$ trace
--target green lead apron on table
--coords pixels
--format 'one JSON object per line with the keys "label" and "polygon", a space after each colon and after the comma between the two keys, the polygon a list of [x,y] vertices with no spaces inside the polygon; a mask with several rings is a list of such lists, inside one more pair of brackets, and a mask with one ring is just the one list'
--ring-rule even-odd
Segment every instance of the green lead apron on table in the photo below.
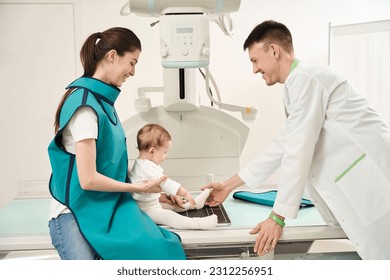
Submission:
{"label": "green lead apron on table", "polygon": [[81,232],[87,241],[101,258],[117,260],[124,259],[152,260],[167,259],[187,259],[178,236],[170,231],[159,227],[139,208],[130,193],[86,191],[81,188],[77,173],[76,160],[74,155],[65,151],[62,145],[62,131],[78,108],[82,106],[89,106],[96,112],[98,119],[98,138],[96,142],[97,155],[96,162],[98,172],[113,179],[123,182],[127,181],[128,161],[125,134],[115,111],[114,103],[120,92],[118,88],[109,85],[97,79],[81,77],[67,87],[75,89],[66,100],[60,114],[60,129],[48,147],[49,156],[52,168],[52,174],[49,185],[50,191],[54,198],[69,208],[75,217]]}

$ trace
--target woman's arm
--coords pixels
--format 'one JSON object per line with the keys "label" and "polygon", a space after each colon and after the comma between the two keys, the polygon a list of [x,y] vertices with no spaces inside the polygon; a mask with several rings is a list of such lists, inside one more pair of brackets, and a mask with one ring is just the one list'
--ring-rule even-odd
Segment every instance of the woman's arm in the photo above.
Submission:
{"label": "woman's arm", "polygon": [[167,178],[165,176],[155,180],[146,181],[140,184],[134,184],[117,181],[98,172],[96,168],[96,139],[85,139],[77,142],[76,141],[75,148],[77,168],[79,179],[81,186],[84,190],[112,192],[135,192],[158,193],[163,190],[158,186]]}

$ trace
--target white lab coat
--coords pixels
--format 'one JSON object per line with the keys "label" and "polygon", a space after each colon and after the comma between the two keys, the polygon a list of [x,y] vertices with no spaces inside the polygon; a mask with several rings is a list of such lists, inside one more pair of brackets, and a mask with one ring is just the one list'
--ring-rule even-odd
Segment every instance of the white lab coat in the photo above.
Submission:
{"label": "white lab coat", "polygon": [[257,187],[275,171],[280,167],[280,175],[278,187],[278,194],[273,210],[286,218],[296,218],[300,200],[305,189],[328,225],[340,225],[356,248],[362,259],[390,259],[390,131],[381,121],[377,113],[370,109],[365,99],[344,79],[325,66],[316,66],[308,63],[300,62],[296,68],[291,72],[285,82],[284,102],[288,116],[284,126],[265,152],[246,166],[238,175],[250,187]]}

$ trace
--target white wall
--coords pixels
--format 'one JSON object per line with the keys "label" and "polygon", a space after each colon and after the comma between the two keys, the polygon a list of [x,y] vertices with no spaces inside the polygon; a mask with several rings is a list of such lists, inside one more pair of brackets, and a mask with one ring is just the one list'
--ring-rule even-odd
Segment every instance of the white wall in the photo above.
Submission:
{"label": "white wall", "polygon": [[74,79],[76,72],[76,50],[74,40],[74,9],[73,4],[17,4],[0,2],[0,131],[1,135],[0,142],[0,207],[12,199],[20,189],[42,189],[44,193],[48,192],[47,184],[50,174],[50,166],[47,154],[47,146],[53,135],[53,116],[65,85],[70,80]]}
{"label": "white wall", "polygon": [[[328,60],[328,24],[343,24],[390,19],[390,0],[295,0],[276,0],[272,1],[258,0],[242,0],[240,10],[232,15],[235,26],[235,34],[233,38],[225,37],[215,23],[211,23],[211,60],[210,69],[218,84],[224,102],[245,105],[253,105],[259,108],[258,120],[250,124],[251,130],[247,143],[241,157],[241,166],[245,164],[265,149],[284,120],[284,112],[281,99],[282,85],[267,87],[259,75],[253,75],[251,65],[246,54],[242,49],[242,44],[253,27],[264,20],[273,19],[285,23],[290,29],[293,36],[296,55],[300,59],[326,64]],[[125,0],[100,0],[58,1],[47,1],[48,2],[79,2],[81,18],[75,13],[78,28],[76,41],[77,57],[81,44],[89,34],[115,26],[123,26],[131,28],[141,39],[143,46],[143,51],[136,69],[136,76],[129,80],[122,88],[122,93],[117,102],[118,112],[122,121],[135,114],[133,103],[136,88],[144,86],[162,86],[162,75],[159,54],[159,34],[158,25],[152,28],[148,25],[156,19],[133,16],[121,17],[119,13]],[[3,110],[9,110],[21,125],[27,116],[19,107],[8,104],[1,104]],[[0,78],[0,83],[18,74],[21,84],[28,73],[22,66],[14,71],[4,71],[4,75]],[[20,55],[11,51],[0,54],[0,60],[4,69],[8,66],[3,63],[11,65]],[[1,155],[1,177],[7,176],[7,162],[14,160]],[[51,170],[44,170],[40,173],[38,180],[48,180]],[[0,1],[0,3],[32,3],[46,2],[37,0],[25,1]],[[0,192],[0,208],[2,203],[1,197],[9,196],[9,189],[1,187]],[[207,104],[207,99],[201,84],[197,87],[201,92],[202,103]],[[48,159],[43,162],[35,162],[37,166],[48,169]],[[62,73],[68,71],[70,76],[74,75],[74,65],[68,69],[62,69]],[[44,118],[52,118],[53,109],[46,111]],[[0,25],[0,31],[10,30],[13,26]],[[40,71],[39,59],[34,65],[33,70]],[[42,80],[50,86],[51,78],[45,76]],[[163,99],[159,97],[152,100],[154,106]],[[1,128],[2,137],[11,137],[7,133]],[[61,49],[52,50],[61,56]],[[17,150],[17,146],[9,147],[10,151]],[[79,64],[77,76],[82,74]],[[2,97],[10,93],[0,91]],[[36,141],[33,134],[28,141]],[[26,41],[26,47],[30,51],[31,46]],[[43,21],[48,19],[36,18],[35,21]],[[24,17],[23,10],[17,16]],[[43,22],[49,28],[51,22]],[[32,157],[27,152],[24,157]],[[50,40],[52,36],[47,36],[46,40]],[[57,102],[48,106],[56,106]],[[48,153],[43,148],[42,153]],[[24,63],[29,64],[28,58]]]}

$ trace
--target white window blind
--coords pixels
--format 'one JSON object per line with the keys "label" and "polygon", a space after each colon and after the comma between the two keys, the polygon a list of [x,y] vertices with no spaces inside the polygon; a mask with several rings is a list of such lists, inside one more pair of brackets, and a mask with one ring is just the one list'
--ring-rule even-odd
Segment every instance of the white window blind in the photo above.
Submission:
{"label": "white window blind", "polygon": [[345,77],[357,88],[358,88],[367,99],[371,107],[377,111],[382,117],[384,122],[390,127],[390,20],[379,21],[347,25],[335,26],[329,25],[329,63],[332,68]]}

